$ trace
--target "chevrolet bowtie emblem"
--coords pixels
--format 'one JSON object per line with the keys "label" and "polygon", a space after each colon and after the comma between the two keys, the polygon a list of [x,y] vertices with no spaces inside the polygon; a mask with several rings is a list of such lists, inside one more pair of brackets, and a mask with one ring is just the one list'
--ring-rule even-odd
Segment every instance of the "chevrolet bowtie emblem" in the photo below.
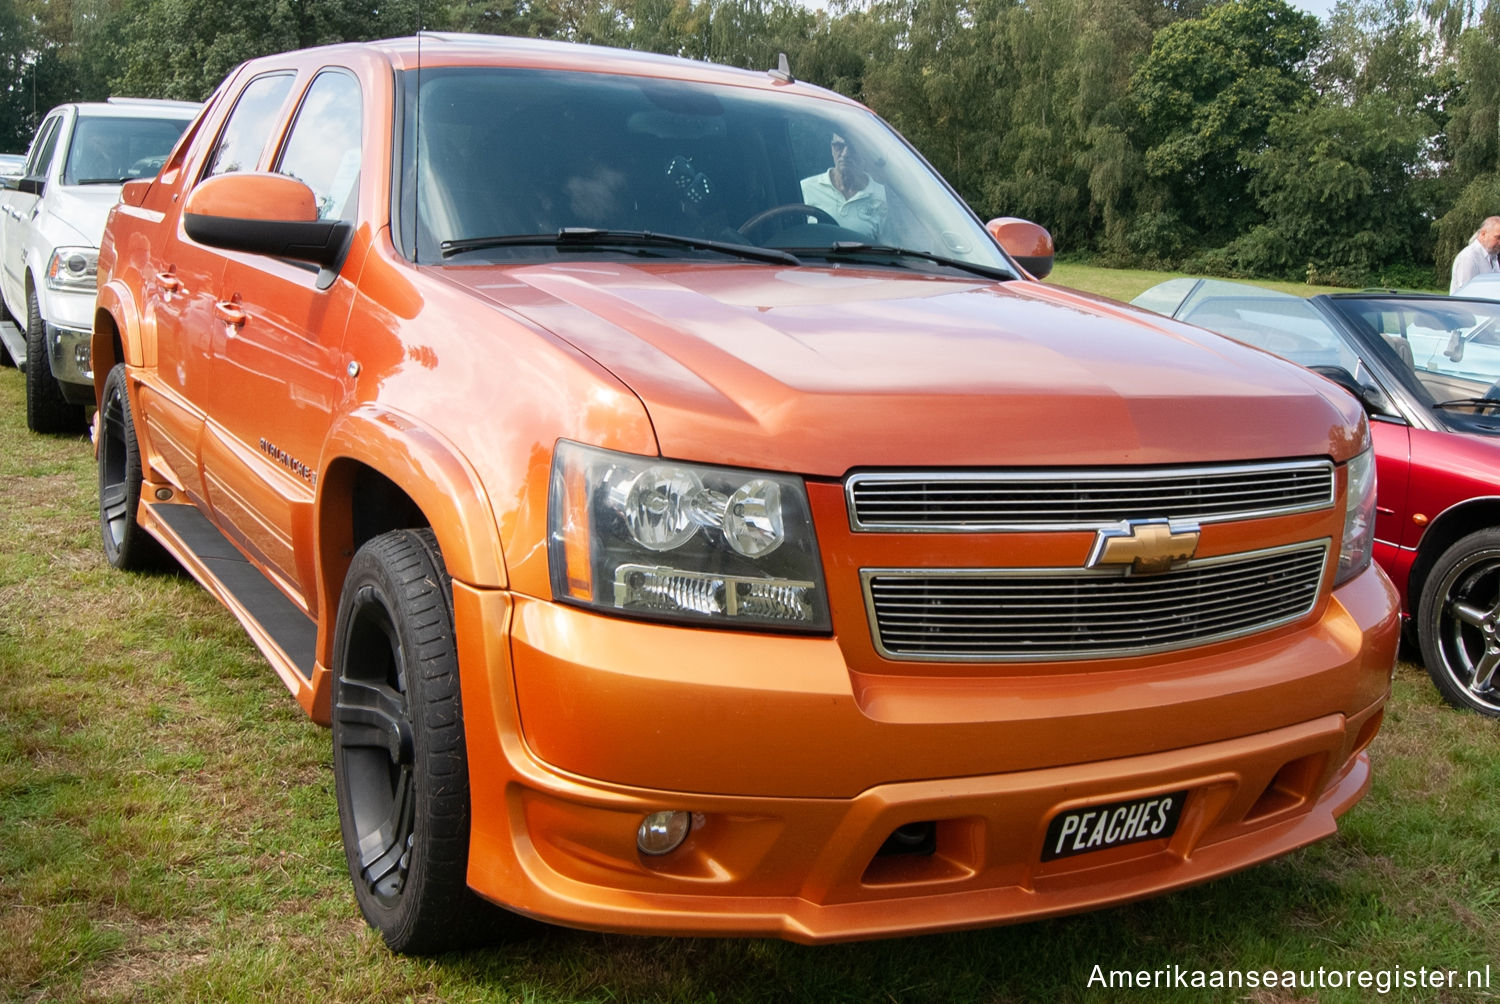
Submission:
{"label": "chevrolet bowtie emblem", "polygon": [[1173,523],[1167,519],[1132,520],[1099,531],[1086,567],[1129,565],[1134,574],[1153,574],[1169,570],[1175,562],[1189,559],[1195,554],[1200,538],[1200,529],[1196,523]]}

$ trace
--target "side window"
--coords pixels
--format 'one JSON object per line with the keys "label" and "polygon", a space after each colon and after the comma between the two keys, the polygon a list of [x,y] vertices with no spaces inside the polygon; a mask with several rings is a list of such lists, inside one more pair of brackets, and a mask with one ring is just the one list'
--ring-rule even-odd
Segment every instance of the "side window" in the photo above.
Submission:
{"label": "side window", "polygon": [[262,76],[251,81],[240,94],[209,160],[205,177],[236,171],[254,170],[268,141],[278,113],[294,79],[294,73],[279,73]]}
{"label": "side window", "polygon": [[25,169],[25,176],[30,178],[43,177],[47,174],[54,155],[60,130],[61,117],[52,117],[45,122],[42,130],[30,153]]}
{"label": "side window", "polygon": [[330,70],[321,73],[309,87],[289,134],[277,171],[306,183],[316,196],[320,219],[353,220],[362,156],[362,99],[357,81],[344,71]]}

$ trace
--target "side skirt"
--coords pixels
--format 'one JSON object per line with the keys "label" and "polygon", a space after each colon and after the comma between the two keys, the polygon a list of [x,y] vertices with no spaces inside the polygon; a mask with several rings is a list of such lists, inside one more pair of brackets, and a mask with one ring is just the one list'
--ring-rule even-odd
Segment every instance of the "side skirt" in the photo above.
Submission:
{"label": "side skirt", "polygon": [[317,625],[250,561],[192,504],[147,503],[142,499],[142,524],[157,537],[190,574],[234,615],[304,709],[315,718],[324,720],[316,711],[321,684],[326,674],[316,665]]}

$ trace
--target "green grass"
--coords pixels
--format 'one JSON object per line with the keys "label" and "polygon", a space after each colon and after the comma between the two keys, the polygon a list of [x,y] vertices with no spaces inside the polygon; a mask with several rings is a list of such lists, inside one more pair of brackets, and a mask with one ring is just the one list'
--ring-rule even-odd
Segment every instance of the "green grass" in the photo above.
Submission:
{"label": "green grass", "polygon": [[[92,456],[87,440],[40,437],[24,431],[21,375],[0,369],[0,809],[0,1001],[185,1001],[726,1002],[1138,1000],[1369,1000],[1373,990],[1102,991],[1088,986],[1095,966],[1110,970],[1337,970],[1492,969],[1489,991],[1401,989],[1392,1000],[1479,1000],[1500,997],[1500,724],[1442,706],[1421,668],[1402,663],[1384,729],[1375,744],[1373,789],[1329,841],[1227,878],[1146,902],[1065,919],[957,934],[816,949],[764,940],[634,938],[545,928],[508,945],[432,960],[395,958],[360,921],[345,873],[333,798],[328,733],[309,723],[230,617],[185,576],[124,576],[106,568],[97,543]],[[1126,299],[1161,277],[1146,273],[1114,274],[1072,266],[1058,280]]]}
{"label": "green grass", "polygon": [[[1046,281],[1054,284],[1077,288],[1127,302],[1147,289],[1167,279],[1186,275],[1189,273],[1118,269],[1104,269],[1060,261]],[[1320,286],[1294,282],[1257,280],[1254,284],[1306,297],[1328,292],[1350,292],[1340,287]]]}

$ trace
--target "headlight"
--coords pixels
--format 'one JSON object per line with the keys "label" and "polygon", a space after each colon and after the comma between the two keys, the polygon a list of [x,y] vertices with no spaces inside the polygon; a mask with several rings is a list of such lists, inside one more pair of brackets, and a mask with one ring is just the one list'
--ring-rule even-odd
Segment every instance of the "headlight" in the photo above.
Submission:
{"label": "headlight", "polygon": [[560,440],[553,458],[549,504],[549,563],[554,598],[636,615],[722,624],[823,632],[831,630],[825,589],[805,488],[800,478],[619,454]]}
{"label": "headlight", "polygon": [[1346,464],[1347,492],[1345,518],[1335,585],[1341,584],[1361,572],[1369,565],[1372,556],[1376,513],[1376,476],[1373,450],[1367,449]]}
{"label": "headlight", "polygon": [[97,289],[98,275],[98,252],[96,248],[82,247],[61,247],[54,250],[48,264],[45,281],[49,289],[61,291],[74,291],[93,292]]}

